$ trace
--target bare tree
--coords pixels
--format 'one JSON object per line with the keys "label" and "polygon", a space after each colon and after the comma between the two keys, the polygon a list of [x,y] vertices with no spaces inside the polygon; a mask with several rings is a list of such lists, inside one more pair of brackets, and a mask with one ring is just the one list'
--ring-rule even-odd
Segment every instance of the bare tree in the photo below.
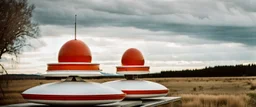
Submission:
{"label": "bare tree", "polygon": [[[3,76],[1,76],[0,81],[1,82],[0,86],[0,90],[3,96],[5,96],[5,94],[3,93],[5,93],[2,87],[3,79],[4,81]],[[0,64],[0,68],[4,71],[1,71],[4,73],[5,72],[7,76],[8,74],[8,73],[2,64]],[[9,83],[8,79],[5,81],[7,88]]]}
{"label": "bare tree", "polygon": [[4,53],[6,53],[14,55],[18,55],[22,51],[22,47],[31,45],[27,43],[27,40],[32,38],[36,38],[40,35],[38,33],[39,29],[37,24],[32,21],[32,13],[35,7],[34,5],[29,5],[27,1],[28,0],[0,0],[0,60]]}
{"label": "bare tree", "polygon": [[0,64],[0,67],[3,71],[2,72],[7,74],[8,76],[8,73],[2,64]]}

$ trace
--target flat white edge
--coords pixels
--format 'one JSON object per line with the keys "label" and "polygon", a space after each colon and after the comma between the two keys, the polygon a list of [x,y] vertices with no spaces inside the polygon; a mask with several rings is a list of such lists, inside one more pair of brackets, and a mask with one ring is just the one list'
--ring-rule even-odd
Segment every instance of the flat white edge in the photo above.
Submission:
{"label": "flat white edge", "polygon": [[74,75],[84,77],[99,76],[103,76],[103,74],[99,71],[88,71],[80,70],[82,71],[78,70],[72,70],[68,71],[66,70],[60,71],[62,70],[57,71],[58,70],[54,71],[48,72],[46,74],[42,74],[42,76],[49,77],[67,77],[71,75]]}

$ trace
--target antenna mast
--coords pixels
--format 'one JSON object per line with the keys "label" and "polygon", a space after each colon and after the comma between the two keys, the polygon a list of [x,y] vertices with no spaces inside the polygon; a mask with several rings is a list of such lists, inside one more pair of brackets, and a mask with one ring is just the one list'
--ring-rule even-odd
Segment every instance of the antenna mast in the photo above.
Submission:
{"label": "antenna mast", "polygon": [[75,15],[75,41],[76,39],[76,16],[78,15]]}

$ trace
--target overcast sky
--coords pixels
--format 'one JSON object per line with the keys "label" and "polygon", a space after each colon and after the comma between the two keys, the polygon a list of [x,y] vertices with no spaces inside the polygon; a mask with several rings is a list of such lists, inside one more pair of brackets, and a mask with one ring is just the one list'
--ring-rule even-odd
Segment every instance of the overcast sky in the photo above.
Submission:
{"label": "overcast sky", "polygon": [[5,55],[1,62],[8,66],[9,73],[45,73],[47,63],[53,63],[57,62],[57,57],[59,49],[65,42],[74,38],[74,15],[77,14],[77,38],[85,42],[90,48],[92,52],[93,62],[101,64],[101,68],[105,72],[115,73],[115,66],[120,65],[120,59],[125,50],[132,47],[140,49],[143,54],[147,65],[151,66],[151,72],[159,72],[162,70],[174,70],[198,68],[202,68],[206,66],[243,64],[256,62],[256,0],[53,0],[30,0],[29,3],[34,4],[36,8],[34,11],[33,21],[39,23],[41,37],[37,40],[30,40],[37,48],[35,49],[26,49],[19,57],[17,65],[8,60],[9,56]]}

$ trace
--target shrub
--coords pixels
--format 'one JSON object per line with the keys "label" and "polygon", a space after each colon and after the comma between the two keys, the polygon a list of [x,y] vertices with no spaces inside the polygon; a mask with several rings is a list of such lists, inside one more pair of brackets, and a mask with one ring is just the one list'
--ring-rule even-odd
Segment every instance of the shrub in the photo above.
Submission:
{"label": "shrub", "polygon": [[251,85],[250,90],[255,90],[256,88],[256,83],[255,82],[251,82],[250,85]]}

